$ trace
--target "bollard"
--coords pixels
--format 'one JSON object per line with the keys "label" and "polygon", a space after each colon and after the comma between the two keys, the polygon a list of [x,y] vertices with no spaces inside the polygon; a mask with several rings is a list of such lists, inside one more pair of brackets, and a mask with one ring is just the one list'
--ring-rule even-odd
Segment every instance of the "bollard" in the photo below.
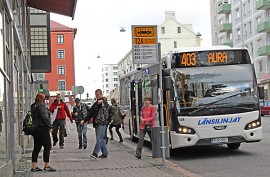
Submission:
{"label": "bollard", "polygon": [[[162,141],[161,135],[162,137],[161,131],[161,127],[156,127],[152,128],[152,156],[153,158],[162,157],[162,144],[161,139]],[[164,132],[164,137],[165,143],[164,141],[165,147],[165,157],[170,157],[170,150],[169,143],[168,130],[166,126],[164,128],[165,134]]]}

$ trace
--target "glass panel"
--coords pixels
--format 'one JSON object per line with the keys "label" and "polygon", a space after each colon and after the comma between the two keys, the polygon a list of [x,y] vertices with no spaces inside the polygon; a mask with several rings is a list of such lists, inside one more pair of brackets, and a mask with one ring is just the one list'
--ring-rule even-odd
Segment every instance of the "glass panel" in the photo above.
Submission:
{"label": "glass panel", "polygon": [[2,17],[1,10],[2,10],[0,7],[0,51],[1,49],[0,56],[0,68],[2,68],[3,70],[4,66],[3,53],[3,51],[2,53],[3,47],[3,26],[2,21],[3,15]]}
{"label": "glass panel", "polygon": [[0,165],[2,162],[6,162],[6,155],[7,151],[6,146],[7,141],[6,140],[6,124],[7,108],[5,100],[5,94],[6,96],[5,87],[4,81],[5,81],[3,76],[0,72],[0,145],[1,143],[0,150]]}

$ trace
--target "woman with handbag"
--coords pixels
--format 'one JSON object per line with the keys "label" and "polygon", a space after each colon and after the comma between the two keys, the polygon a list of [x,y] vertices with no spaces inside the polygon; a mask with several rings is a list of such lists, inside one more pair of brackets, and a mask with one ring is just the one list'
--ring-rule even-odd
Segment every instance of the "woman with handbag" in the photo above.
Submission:
{"label": "woman with handbag", "polygon": [[142,150],[144,141],[144,139],[146,132],[147,132],[149,136],[151,141],[152,141],[151,130],[152,132],[152,127],[155,127],[154,118],[155,120],[156,109],[151,103],[151,98],[148,96],[147,95],[144,99],[144,105],[142,108],[142,113],[140,119],[140,125],[139,138],[138,145],[137,145],[135,157],[139,159],[141,159]]}

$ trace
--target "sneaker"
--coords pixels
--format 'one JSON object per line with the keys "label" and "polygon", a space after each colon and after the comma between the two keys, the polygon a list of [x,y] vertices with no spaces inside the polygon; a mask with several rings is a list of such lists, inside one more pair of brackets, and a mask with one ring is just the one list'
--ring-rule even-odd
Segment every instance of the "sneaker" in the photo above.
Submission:
{"label": "sneaker", "polygon": [[112,138],[111,136],[110,140],[114,140],[113,136]]}
{"label": "sneaker", "polygon": [[31,168],[31,172],[44,171],[38,167],[34,168],[36,169]]}
{"label": "sneaker", "polygon": [[137,154],[134,156],[138,159],[141,159],[141,156]]}
{"label": "sneaker", "polygon": [[79,145],[78,149],[82,149],[82,145]]}
{"label": "sneaker", "polygon": [[107,156],[106,156],[102,154],[102,155],[99,156],[99,158],[107,158]]}
{"label": "sneaker", "polygon": [[122,140],[124,139],[121,139],[120,138],[119,143],[124,141]]}
{"label": "sneaker", "polygon": [[61,144],[60,149],[64,149],[64,146],[62,145]]}
{"label": "sneaker", "polygon": [[53,142],[53,146],[56,146],[57,142]]}
{"label": "sneaker", "polygon": [[87,145],[84,145],[83,148],[86,149],[87,147]]}
{"label": "sneaker", "polygon": [[90,157],[90,159],[96,160],[95,159],[98,157],[92,154]]}
{"label": "sneaker", "polygon": [[56,169],[53,168],[49,166],[47,167],[45,167],[44,170],[46,172],[56,172]]}

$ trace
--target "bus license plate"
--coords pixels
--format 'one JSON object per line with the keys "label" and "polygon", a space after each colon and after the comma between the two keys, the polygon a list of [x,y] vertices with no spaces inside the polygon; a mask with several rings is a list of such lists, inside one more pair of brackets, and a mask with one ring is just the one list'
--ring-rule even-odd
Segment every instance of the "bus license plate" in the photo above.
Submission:
{"label": "bus license plate", "polygon": [[228,138],[214,138],[212,139],[211,140],[212,145],[213,144],[220,143],[228,142]]}

